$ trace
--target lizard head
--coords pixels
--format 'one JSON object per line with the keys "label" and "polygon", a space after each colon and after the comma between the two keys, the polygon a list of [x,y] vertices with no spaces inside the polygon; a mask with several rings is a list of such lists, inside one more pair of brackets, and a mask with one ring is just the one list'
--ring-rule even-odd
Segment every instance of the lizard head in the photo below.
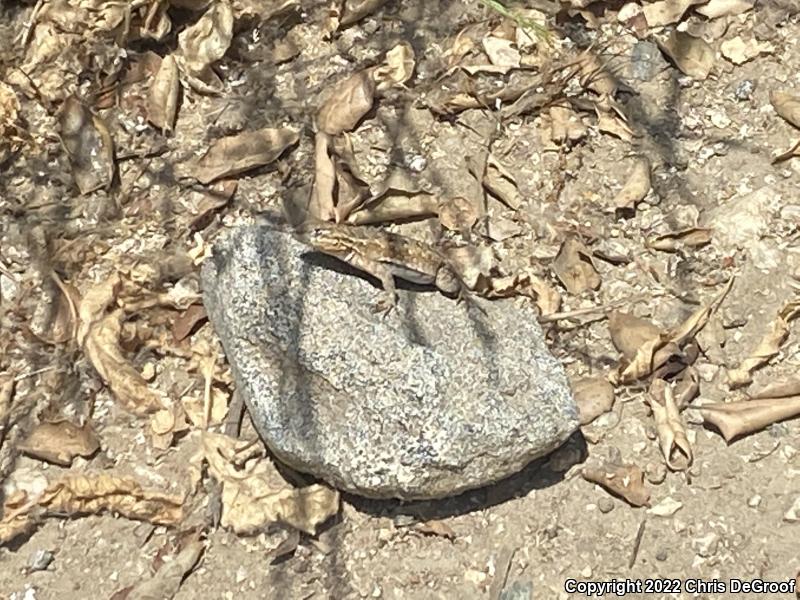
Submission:
{"label": "lizard head", "polygon": [[314,242],[325,238],[330,235],[333,225],[334,224],[322,221],[308,221],[298,226],[294,231],[294,236],[302,242],[313,245]]}

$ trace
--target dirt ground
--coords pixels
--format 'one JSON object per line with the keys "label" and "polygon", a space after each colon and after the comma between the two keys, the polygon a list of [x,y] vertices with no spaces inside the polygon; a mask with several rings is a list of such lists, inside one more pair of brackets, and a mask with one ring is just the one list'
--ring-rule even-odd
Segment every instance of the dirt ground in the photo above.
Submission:
{"label": "dirt ground", "polygon": [[[118,511],[51,510],[26,532],[0,547],[0,597],[17,600],[121,598],[487,598],[508,600],[585,597],[567,590],[568,579],[591,582],[663,580],[626,598],[795,598],[800,528],[800,420],[783,420],[728,443],[696,408],[707,403],[737,401],[775,381],[796,377],[800,329],[790,318],[780,344],[756,370],[751,385],[731,391],[726,374],[755,352],[782,308],[796,301],[800,277],[800,158],[772,161],[800,140],[800,99],[795,99],[795,127],[776,113],[771,92],[800,93],[800,11],[790,3],[766,0],[742,14],[709,19],[688,10],[679,28],[704,37],[715,52],[708,78],[683,75],[652,43],[668,34],[635,18],[622,23],[620,3],[596,2],[591,16],[564,12],[548,26],[565,62],[589,48],[618,83],[613,95],[632,135],[612,135],[601,122],[602,109],[572,110],[572,120],[586,127],[574,140],[554,140],[547,110],[498,121],[492,105],[439,116],[419,101],[439,77],[438,62],[467,24],[490,32],[503,18],[476,2],[391,3],[324,40],[326,6],[306,2],[296,17],[237,18],[234,41],[216,66],[223,82],[221,94],[184,90],[173,135],[164,137],[142,119],[148,87],[134,81],[101,113],[114,137],[117,174],[110,187],[80,194],[58,135],[58,113],[71,86],[96,91],[114,62],[152,50],[163,56],[177,45],[174,36],[131,43],[127,55],[111,52],[109,38],[71,40],[82,51],[61,54],[63,85],[24,90],[13,71],[28,57],[18,38],[35,7],[11,2],[0,9],[0,79],[15,89],[20,114],[0,132],[16,144],[0,168],[2,326],[0,336],[0,372],[19,379],[9,406],[0,406],[0,472],[5,502],[18,490],[40,490],[68,472],[125,475],[170,495],[193,489],[180,524],[123,518]],[[462,165],[437,185],[468,177],[463,148],[481,147],[492,130],[491,151],[513,175],[523,204],[514,211],[493,199],[488,219],[520,227],[513,236],[484,236],[507,273],[529,267],[561,293],[561,311],[598,310],[542,325],[572,381],[615,372],[621,357],[609,334],[609,305],[648,320],[667,332],[718,296],[732,276],[735,282],[700,334],[692,363],[700,393],[681,415],[695,460],[687,469],[667,469],[646,397],[650,378],[615,386],[615,404],[554,453],[507,481],[448,500],[408,503],[343,496],[339,512],[313,537],[273,525],[251,536],[209,523],[217,498],[210,475],[191,470],[200,432],[194,420],[160,446],[148,431],[148,418],[122,406],[84,347],[70,339],[49,344],[36,329],[51,271],[82,294],[117,271],[154,293],[170,289],[176,280],[197,290],[199,266],[218,233],[279,206],[285,197],[307,194],[315,173],[313,116],[325,92],[345,75],[378,62],[399,39],[414,47],[417,72],[399,93],[378,99],[351,137],[365,180],[379,179],[390,165],[429,164],[422,177],[444,161]],[[203,356],[216,357],[214,385],[232,403],[232,385],[214,329],[202,320],[180,342],[172,333],[185,311],[128,301],[121,352],[152,388],[177,397],[204,398]],[[287,124],[297,129],[299,142],[270,165],[233,176],[238,186],[232,197],[208,209],[182,168],[222,135]],[[29,456],[20,449],[36,423],[57,418],[90,421],[101,443],[99,451],[64,468]],[[638,508],[580,476],[586,464],[634,464],[643,471],[651,500]],[[566,289],[551,267],[568,235],[590,248],[599,286],[575,294]],[[185,539],[201,535],[205,552],[184,579],[152,596],[125,594],[176,555]],[[652,186],[632,210],[619,210],[614,201],[642,156],[648,160]],[[711,229],[711,243],[663,252],[648,242],[657,236],[698,227]],[[784,582],[789,593],[734,593],[731,579]],[[753,56],[733,61],[736,38],[759,45]],[[174,6],[173,29],[178,32],[199,15]],[[592,98],[575,77],[563,85],[566,96]],[[400,228],[410,235],[431,235],[430,220]],[[288,39],[294,47],[287,61],[273,58],[285,48]],[[240,438],[256,438],[245,416]]]}

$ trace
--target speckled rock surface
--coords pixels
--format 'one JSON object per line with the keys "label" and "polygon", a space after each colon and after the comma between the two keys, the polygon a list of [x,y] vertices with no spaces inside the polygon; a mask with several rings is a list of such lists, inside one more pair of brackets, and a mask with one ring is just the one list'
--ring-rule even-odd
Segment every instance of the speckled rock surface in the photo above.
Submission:
{"label": "speckled rock surface", "polygon": [[366,496],[417,499],[442,497],[498,481],[559,446],[578,428],[578,414],[561,366],[546,348],[532,309],[501,303],[480,302],[487,314],[466,303],[460,304],[432,290],[399,290],[399,306],[385,319],[370,312],[381,291],[367,279],[353,274],[347,265],[308,250],[286,234],[261,226],[230,231],[217,245],[203,269],[205,303],[213,325],[222,340],[236,380],[258,430],[275,455],[297,470],[314,474],[341,489]]}

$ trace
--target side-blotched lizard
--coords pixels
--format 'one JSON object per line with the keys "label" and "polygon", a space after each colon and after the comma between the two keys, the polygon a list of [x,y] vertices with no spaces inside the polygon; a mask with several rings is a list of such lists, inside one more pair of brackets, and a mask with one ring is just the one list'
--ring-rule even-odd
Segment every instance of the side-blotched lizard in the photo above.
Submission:
{"label": "side-blotched lizard", "polygon": [[315,250],[337,258],[377,278],[382,284],[384,296],[376,306],[376,310],[389,311],[396,305],[395,277],[423,285],[434,285],[447,295],[461,297],[465,286],[444,255],[433,247],[417,240],[378,229],[324,222],[305,223],[294,231],[294,237]]}

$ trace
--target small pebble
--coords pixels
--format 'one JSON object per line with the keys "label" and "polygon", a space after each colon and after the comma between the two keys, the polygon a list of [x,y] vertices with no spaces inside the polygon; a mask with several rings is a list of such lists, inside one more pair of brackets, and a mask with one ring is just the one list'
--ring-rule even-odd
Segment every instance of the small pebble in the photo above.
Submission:
{"label": "small pebble", "polygon": [[667,473],[666,467],[663,463],[655,462],[649,462],[645,467],[645,476],[648,482],[656,485],[661,483],[665,480]]}
{"label": "small pebble", "polygon": [[712,556],[716,553],[719,542],[719,536],[712,532],[694,540],[693,541],[693,546],[697,554],[702,557],[707,558]]}
{"label": "small pebble", "polygon": [[756,508],[761,504],[762,498],[760,495],[756,494],[749,498],[747,503],[749,507],[754,508]]}
{"label": "small pebble", "polygon": [[665,517],[674,515],[683,505],[681,502],[677,501],[670,497],[666,497],[647,511],[648,513]]}
{"label": "small pebble", "polygon": [[786,512],[783,517],[783,520],[787,522],[795,522],[800,521],[800,495],[794,501],[792,505]]}
{"label": "small pebble", "polygon": [[533,584],[529,581],[523,582],[519,581],[515,581],[501,591],[498,600],[532,600],[533,596]]}
{"label": "small pebble", "polygon": [[48,550],[39,549],[31,554],[28,561],[28,570],[32,572],[46,570],[54,559],[54,554]]}
{"label": "small pebble", "polygon": [[597,501],[597,506],[600,512],[605,514],[611,512],[615,506],[614,501],[607,497],[602,497]]}
{"label": "small pebble", "polygon": [[736,99],[740,101],[745,101],[750,100],[755,89],[755,83],[751,80],[746,79],[740,82],[736,87],[733,94]]}
{"label": "small pebble", "polygon": [[657,552],[655,556],[656,560],[662,562],[666,561],[668,557],[668,553],[667,550],[662,548]]}

